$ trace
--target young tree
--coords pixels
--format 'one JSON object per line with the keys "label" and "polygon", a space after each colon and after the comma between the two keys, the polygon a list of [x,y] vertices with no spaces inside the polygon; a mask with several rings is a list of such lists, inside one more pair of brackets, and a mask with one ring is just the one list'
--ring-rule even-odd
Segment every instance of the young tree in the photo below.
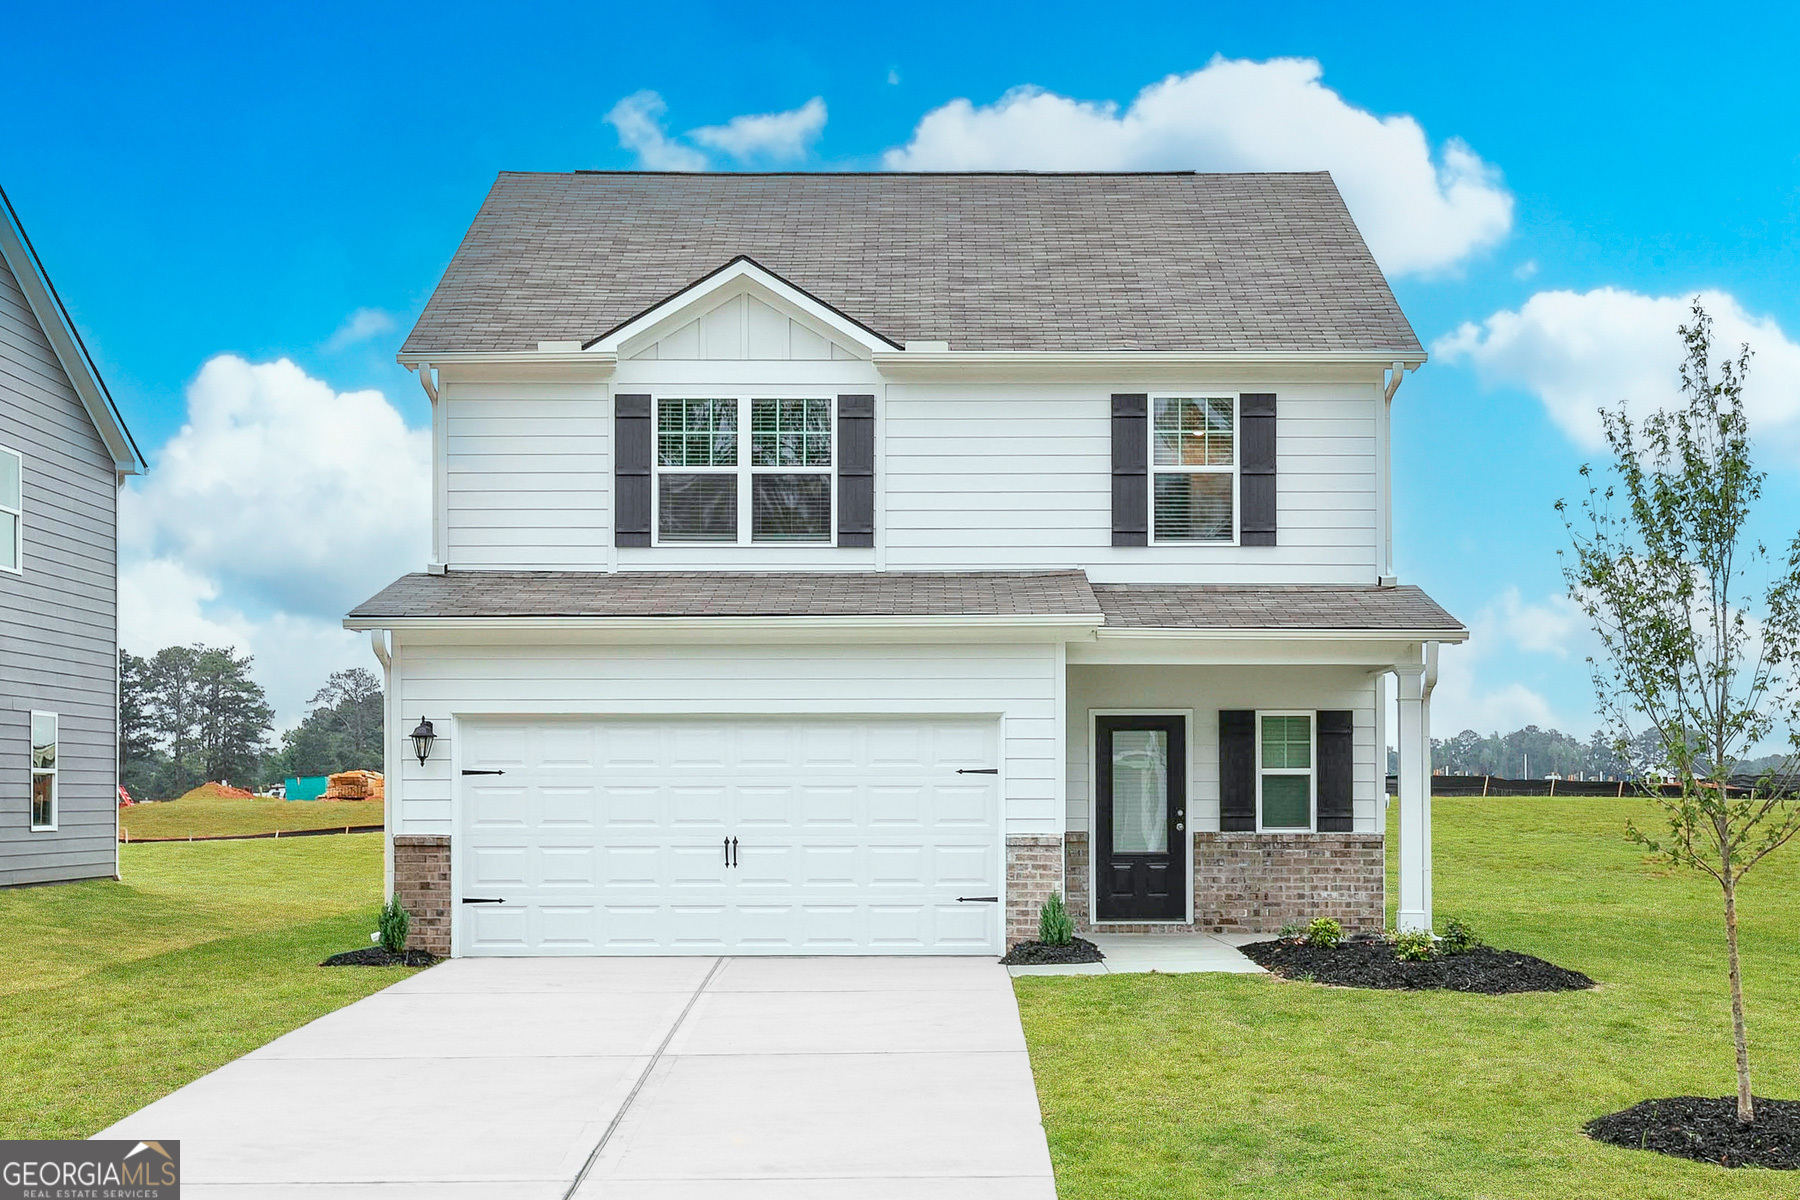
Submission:
{"label": "young tree", "polygon": [[[1617,482],[1601,487],[1586,464],[1580,469],[1587,486],[1578,521],[1558,502],[1574,546],[1564,570],[1571,595],[1591,619],[1604,648],[1604,663],[1591,660],[1598,703],[1620,755],[1628,752],[1638,720],[1654,731],[1664,767],[1680,782],[1679,796],[1653,796],[1665,828],[1653,836],[1630,824],[1626,836],[1673,863],[1708,875],[1721,887],[1737,1074],[1737,1117],[1742,1124],[1754,1121],[1737,929],[1737,887],[1745,873],[1800,832],[1800,807],[1764,788],[1759,796],[1731,798],[1723,783],[1741,754],[1783,732],[1796,751],[1796,690],[1791,665],[1800,634],[1800,532],[1782,557],[1771,557],[1761,544],[1746,544],[1745,529],[1765,478],[1752,464],[1742,393],[1751,351],[1713,364],[1712,321],[1696,300],[1690,323],[1680,327],[1687,353],[1680,375],[1683,403],[1634,423],[1624,409],[1601,412]],[[1751,609],[1750,579],[1769,579],[1758,612]]]}

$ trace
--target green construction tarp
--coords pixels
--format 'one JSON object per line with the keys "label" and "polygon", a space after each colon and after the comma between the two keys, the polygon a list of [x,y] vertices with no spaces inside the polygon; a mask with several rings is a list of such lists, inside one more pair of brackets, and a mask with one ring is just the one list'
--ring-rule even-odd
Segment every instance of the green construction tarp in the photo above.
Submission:
{"label": "green construction tarp", "polygon": [[289,777],[285,780],[285,789],[286,799],[291,801],[302,800],[309,801],[319,799],[328,788],[329,777],[324,775]]}

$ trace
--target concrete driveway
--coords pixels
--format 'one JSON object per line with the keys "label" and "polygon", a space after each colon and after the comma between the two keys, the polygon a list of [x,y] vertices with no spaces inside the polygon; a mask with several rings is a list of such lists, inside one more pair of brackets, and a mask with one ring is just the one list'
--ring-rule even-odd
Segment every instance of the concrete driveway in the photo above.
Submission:
{"label": "concrete driveway", "polygon": [[447,962],[288,1034],[134,1114],[98,1137],[181,1140],[186,1196],[441,1198],[451,1200],[599,1198],[806,1200],[852,1196],[874,1200],[1054,1200],[1052,1173],[1010,978],[993,960],[935,958],[469,959]]}

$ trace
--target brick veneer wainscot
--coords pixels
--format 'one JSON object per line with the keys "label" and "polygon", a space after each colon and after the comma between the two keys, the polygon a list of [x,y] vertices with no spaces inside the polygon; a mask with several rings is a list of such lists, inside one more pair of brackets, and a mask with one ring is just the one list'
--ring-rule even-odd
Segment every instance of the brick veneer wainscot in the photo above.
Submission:
{"label": "brick veneer wainscot", "polygon": [[1050,895],[1063,889],[1063,839],[1049,836],[1018,836],[1007,838],[1006,851],[1005,943],[1009,948],[1022,941],[1035,940],[1038,930],[1040,909]]}
{"label": "brick veneer wainscot", "polygon": [[395,896],[411,917],[406,947],[446,957],[451,953],[451,875],[450,838],[446,836],[396,835],[393,839]]}
{"label": "brick veneer wainscot", "polygon": [[[1276,933],[1283,924],[1326,916],[1337,919],[1347,932],[1379,932],[1385,925],[1385,852],[1383,835],[1371,833],[1301,833],[1291,834],[1198,832],[1193,835],[1195,923],[1139,925],[1105,922],[1101,932],[1181,933],[1196,930],[1221,933]],[[1089,917],[1089,847],[1086,833],[1070,832],[1066,839],[1067,901],[1079,932],[1093,932]]]}

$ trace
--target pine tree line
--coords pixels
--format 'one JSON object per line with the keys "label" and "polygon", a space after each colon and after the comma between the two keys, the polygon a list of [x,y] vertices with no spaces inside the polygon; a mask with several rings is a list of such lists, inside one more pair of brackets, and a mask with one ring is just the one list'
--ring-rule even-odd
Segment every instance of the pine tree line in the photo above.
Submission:
{"label": "pine tree line", "polygon": [[327,774],[345,770],[382,768],[383,701],[379,679],[362,667],[332,673],[312,699],[308,717],[273,743],[273,709],[251,671],[253,659],[228,647],[168,646],[145,658],[121,650],[119,668],[119,765],[121,782],[134,797],[163,799],[178,796],[203,782],[218,781],[249,788],[263,787],[290,775]]}

